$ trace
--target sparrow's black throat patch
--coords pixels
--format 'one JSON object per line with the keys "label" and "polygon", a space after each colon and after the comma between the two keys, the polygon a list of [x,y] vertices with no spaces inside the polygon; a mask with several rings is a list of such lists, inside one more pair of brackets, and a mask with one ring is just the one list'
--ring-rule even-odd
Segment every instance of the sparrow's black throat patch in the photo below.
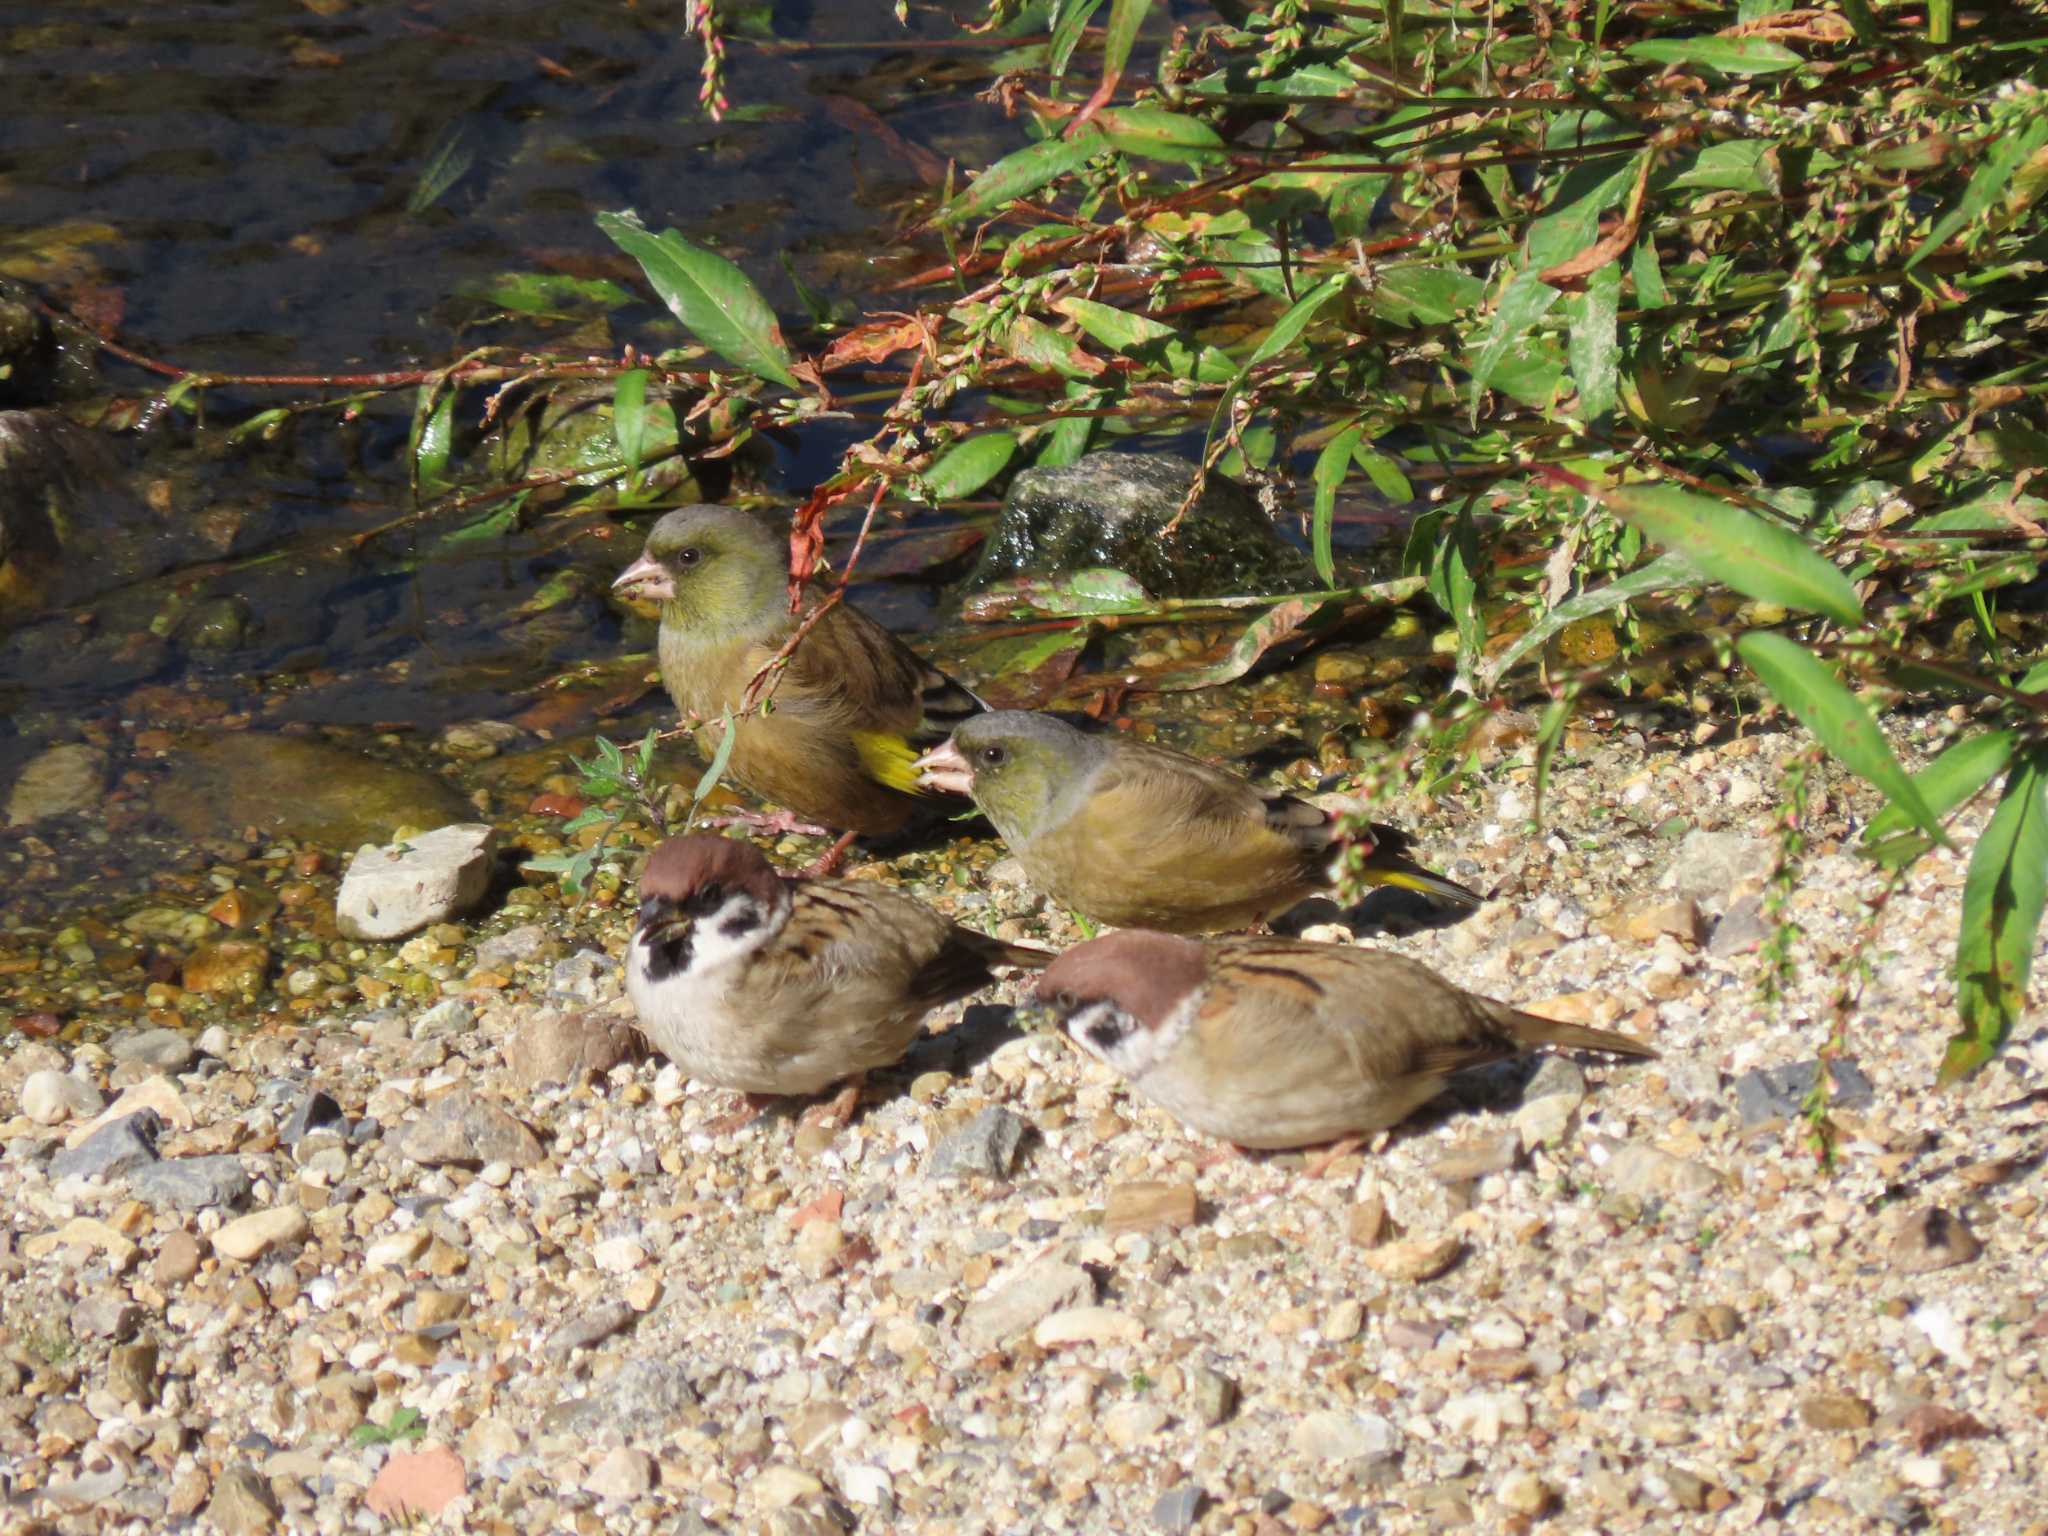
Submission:
{"label": "sparrow's black throat patch", "polygon": [[647,945],[647,974],[650,981],[659,982],[688,969],[691,957],[694,926],[689,924],[674,924],[660,934],[650,936]]}

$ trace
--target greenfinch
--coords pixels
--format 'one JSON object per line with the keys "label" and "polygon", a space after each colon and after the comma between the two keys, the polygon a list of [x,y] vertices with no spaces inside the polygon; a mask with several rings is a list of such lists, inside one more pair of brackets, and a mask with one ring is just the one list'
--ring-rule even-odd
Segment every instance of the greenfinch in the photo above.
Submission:
{"label": "greenfinch", "polygon": [[727,710],[736,720],[727,773],[737,784],[800,818],[851,834],[878,838],[905,830],[919,807],[914,758],[983,706],[973,695],[919,659],[892,633],[843,601],[826,610],[793,650],[763,709],[746,711],[748,687],[824,599],[813,591],[793,614],[787,596],[787,538],[770,521],[739,509],[697,504],[666,513],[651,529],[640,557],[615,578],[614,590],[659,602],[658,662],[663,684],[685,719],[699,722],[699,746],[708,756],[717,750]]}
{"label": "greenfinch", "polygon": [[1129,930],[1070,948],[1040,974],[1035,989],[1077,1045],[1121,1073],[1135,1090],[1196,1131],[1248,1148],[1296,1148],[1359,1137],[1397,1123],[1437,1095],[1456,1072],[1548,1046],[1654,1059],[1658,1051],[1626,1035],[1548,1020],[1463,991],[1413,960],[1376,949],[1255,936],[1202,941],[1160,933]]}
{"label": "greenfinch", "polygon": [[1053,957],[1047,952],[994,939],[954,924],[910,897],[872,883],[785,878],[749,843],[701,832],[667,841],[651,854],[641,874],[639,920],[624,962],[627,993],[649,1040],[693,1078],[755,1096],[814,1095],[831,1084],[852,1080],[839,1113],[849,1112],[862,1075],[900,1060],[917,1036],[928,1012],[989,985],[997,967],[1040,968]]}
{"label": "greenfinch", "polygon": [[[1357,851],[1359,839],[1346,840],[1334,814],[1278,790],[1264,789],[1197,758],[1110,732],[1086,732],[1052,716],[1018,711],[981,713],[957,727],[949,741],[918,759],[921,784],[970,797],[996,829],[1036,886],[1064,906],[1099,924],[1183,933],[1226,931],[1266,921],[1308,897],[1332,890],[1347,850]],[[1411,862],[1403,853],[1404,835],[1375,826],[1362,873],[1369,883],[1405,886],[1464,909],[1478,905],[1480,896]]]}

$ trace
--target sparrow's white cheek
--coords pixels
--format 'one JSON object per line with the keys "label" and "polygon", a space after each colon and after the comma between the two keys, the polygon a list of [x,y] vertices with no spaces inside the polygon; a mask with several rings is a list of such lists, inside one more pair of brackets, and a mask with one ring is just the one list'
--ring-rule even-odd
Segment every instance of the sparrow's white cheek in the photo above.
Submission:
{"label": "sparrow's white cheek", "polygon": [[1148,1056],[1143,1037],[1145,1032],[1137,1020],[1105,998],[1083,1005],[1067,1016],[1065,1027],[1071,1037],[1086,1050],[1127,1075],[1141,1070]]}
{"label": "sparrow's white cheek", "polygon": [[754,896],[740,891],[693,924],[689,970],[699,972],[736,961],[754,952],[769,940],[787,916],[788,908],[786,898],[780,905],[780,912],[769,912]]}

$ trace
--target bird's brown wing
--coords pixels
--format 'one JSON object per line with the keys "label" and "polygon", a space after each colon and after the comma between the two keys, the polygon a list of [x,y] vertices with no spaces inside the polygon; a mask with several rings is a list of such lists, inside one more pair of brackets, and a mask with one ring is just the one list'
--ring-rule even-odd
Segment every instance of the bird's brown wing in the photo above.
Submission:
{"label": "bird's brown wing", "polygon": [[857,729],[892,733],[920,749],[943,741],[960,722],[984,710],[986,706],[966,689],[918,657],[890,631],[843,601],[827,612],[793,654],[790,666],[809,694],[838,693],[854,716]]}
{"label": "bird's brown wing", "polygon": [[820,985],[840,991],[870,989],[897,1007],[911,1005],[925,1012],[988,986],[998,966],[1040,968],[1051,960],[1051,954],[985,936],[956,925],[910,897],[879,886],[849,881],[795,881],[792,912],[778,945],[780,963],[818,978]]}

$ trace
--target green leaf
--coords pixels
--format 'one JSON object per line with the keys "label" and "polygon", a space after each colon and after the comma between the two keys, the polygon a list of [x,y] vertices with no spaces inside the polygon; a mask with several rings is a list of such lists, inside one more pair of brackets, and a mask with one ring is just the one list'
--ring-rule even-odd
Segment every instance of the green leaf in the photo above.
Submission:
{"label": "green leaf", "polygon": [[983,216],[1020,197],[1029,195],[1060,177],[1077,170],[1105,147],[1103,134],[1090,123],[1072,137],[1048,138],[1007,155],[982,172],[966,190],[934,214],[934,221],[945,225]]}
{"label": "green leaf", "polygon": [[1799,610],[1824,614],[1849,627],[1862,622],[1861,603],[1847,578],[1813,549],[1798,533],[1723,501],[1667,485],[1607,487],[1591,491],[1618,517],[1640,529],[1645,537],[1683,555],[1714,580],[1748,596]]}
{"label": "green leaf", "polygon": [[1503,292],[1496,307],[1494,323],[1476,356],[1469,363],[1471,382],[1470,408],[1475,424],[1482,395],[1516,343],[1557,303],[1561,296],[1559,290],[1542,281],[1534,270],[1524,270],[1514,277]]}
{"label": "green leaf", "polygon": [[[1986,730],[1956,741],[1913,776],[1913,783],[1934,816],[1942,818],[1975,795],[2011,761],[2018,746],[2017,733],[2009,730]],[[1888,868],[1910,863],[1933,844],[1922,834],[1912,831],[1913,818],[1896,805],[1887,805],[1870,823],[1864,832],[1862,853]]]}
{"label": "green leaf", "polygon": [[554,273],[514,272],[501,274],[457,288],[457,294],[508,311],[539,316],[562,316],[620,307],[635,302],[632,292],[608,280],[578,278]]}
{"label": "green leaf", "polygon": [[423,213],[467,174],[476,158],[465,125],[456,123],[443,132],[431,151],[407,203],[407,212],[416,215]]}
{"label": "green leaf", "polygon": [[1318,457],[1312,475],[1315,491],[1311,546],[1316,571],[1325,584],[1334,587],[1336,583],[1332,545],[1332,528],[1335,495],[1351,465],[1353,452],[1362,439],[1363,426],[1355,422],[1340,432],[1325,445]]}
{"label": "green leaf", "polygon": [[1122,571],[1108,568],[1092,568],[1062,577],[1027,576],[1002,580],[968,596],[961,606],[961,618],[968,622],[992,622],[1021,617],[1068,617],[1151,611],[1154,605],[1139,583]]}
{"label": "green leaf", "polygon": [[521,511],[531,492],[521,491],[504,500],[472,521],[439,537],[433,546],[436,551],[455,551],[468,544],[495,540],[517,529]]}
{"label": "green leaf", "polygon": [[1145,675],[1144,682],[1148,688],[1179,691],[1215,686],[1245,676],[1273,646],[1287,640],[1323,613],[1343,607],[1342,599],[1293,598],[1273,605],[1247,626],[1221,659],[1213,663],[1174,668]]}
{"label": "green leaf", "polygon": [[443,390],[441,381],[436,380],[420,386],[413,425],[414,441],[412,454],[415,486],[431,491],[443,488],[448,484],[447,469],[452,450],[454,389]]}
{"label": "green leaf", "polygon": [[977,434],[954,444],[923,474],[924,485],[934,501],[954,500],[971,495],[989,482],[1007,466],[1018,445],[1017,435],[1008,431],[995,431]]}
{"label": "green leaf", "polygon": [[1228,417],[1233,399],[1254,369],[1293,345],[1325,305],[1343,291],[1351,277],[1347,271],[1339,271],[1329,275],[1305,293],[1280,316],[1239,368],[1225,389],[1211,418],[1208,435],[1212,441],[1218,425]]}
{"label": "green leaf", "polygon": [[1679,39],[1648,39],[1631,44],[1624,51],[1627,56],[1652,63],[1709,69],[1728,76],[1746,76],[1779,72],[1800,67],[1804,61],[1798,54],[1780,44],[1759,38],[1732,38],[1710,35]]}
{"label": "green leaf", "polygon": [[1782,706],[1795,716],[1843,765],[1872,784],[1931,837],[1945,844],[1947,839],[1934,812],[1896,758],[1866,706],[1842,682],[1835,668],[1787,637],[1769,632],[1752,632],[1737,640],[1736,651]]}
{"label": "green leaf", "polygon": [[1112,147],[1125,153],[1198,166],[1222,159],[1225,152],[1224,142],[1207,123],[1187,115],[1153,107],[1126,107],[1102,110],[1092,119]]}
{"label": "green leaf", "polygon": [[1191,343],[1181,332],[1163,322],[1106,304],[1076,297],[1058,299],[1053,308],[1074,320],[1085,334],[1118,352],[1158,363],[1175,377],[1211,383],[1229,381],[1238,374],[1237,365],[1217,348]]}
{"label": "green leaf", "polygon": [[1690,158],[1659,190],[1696,189],[1763,193],[1768,189],[1763,166],[1775,145],[1764,139],[1739,139],[1709,145]]}
{"label": "green leaf", "polygon": [[1084,34],[1087,24],[1101,4],[1103,0],[1061,0],[1056,19],[1051,29],[1048,56],[1049,73],[1055,81],[1063,78],[1074,51]]}
{"label": "green leaf", "polygon": [[685,819],[687,825],[694,822],[698,810],[717,786],[727,769],[732,753],[736,735],[732,710],[728,707],[722,711],[720,739],[712,758],[694,788],[688,814]]}
{"label": "green leaf", "polygon": [[1960,230],[1982,218],[2004,194],[2016,169],[2048,142],[2048,115],[2036,115],[2026,128],[2013,136],[1998,136],[1954,207],[1943,214],[1905,264],[1908,270],[1936,251]]}
{"label": "green leaf", "polygon": [[1125,67],[1153,0],[1111,0],[1111,14],[1106,28],[1104,44],[1103,80],[1106,85],[1113,85]]}
{"label": "green leaf", "polygon": [[1367,475],[1381,495],[1394,502],[1408,502],[1415,499],[1415,494],[1408,478],[1392,458],[1373,449],[1361,441],[1354,450],[1354,460]]}
{"label": "green leaf", "polygon": [[1631,255],[1631,278],[1637,305],[1644,309],[1657,309],[1670,303],[1669,291],[1664,281],[1654,240],[1645,234],[1633,248]]}
{"label": "green leaf", "polygon": [[1578,418],[1589,424],[1612,412],[1616,404],[1619,351],[1617,324],[1622,271],[1617,263],[1609,263],[1590,274],[1583,292],[1572,297],[1569,308],[1570,329],[1567,353],[1571,374],[1578,393]]}
{"label": "green leaf", "polygon": [[2018,762],[1974,851],[1965,882],[1955,969],[1961,1028],[1950,1040],[1938,1077],[1946,1085],[1986,1064],[2002,1046],[2025,1007],[2039,925],[2048,888],[2048,749],[2036,744]]}
{"label": "green leaf", "polygon": [[1484,300],[1486,289],[1483,280],[1461,270],[1415,266],[1396,268],[1382,274],[1367,298],[1368,305],[1381,317],[1400,325],[1435,325],[1449,323],[1460,314],[1477,307]]}
{"label": "green leaf", "polygon": [[646,437],[645,396],[649,375],[646,369],[634,369],[620,375],[615,382],[613,398],[613,432],[626,468],[628,486],[637,481],[642,463]]}
{"label": "green leaf", "polygon": [[770,305],[742,270],[721,255],[693,243],[671,228],[657,236],[646,230],[635,212],[599,213],[596,221],[601,231],[638,262],[661,300],[688,330],[714,352],[750,372],[796,391],[802,387],[791,369],[793,360]]}

